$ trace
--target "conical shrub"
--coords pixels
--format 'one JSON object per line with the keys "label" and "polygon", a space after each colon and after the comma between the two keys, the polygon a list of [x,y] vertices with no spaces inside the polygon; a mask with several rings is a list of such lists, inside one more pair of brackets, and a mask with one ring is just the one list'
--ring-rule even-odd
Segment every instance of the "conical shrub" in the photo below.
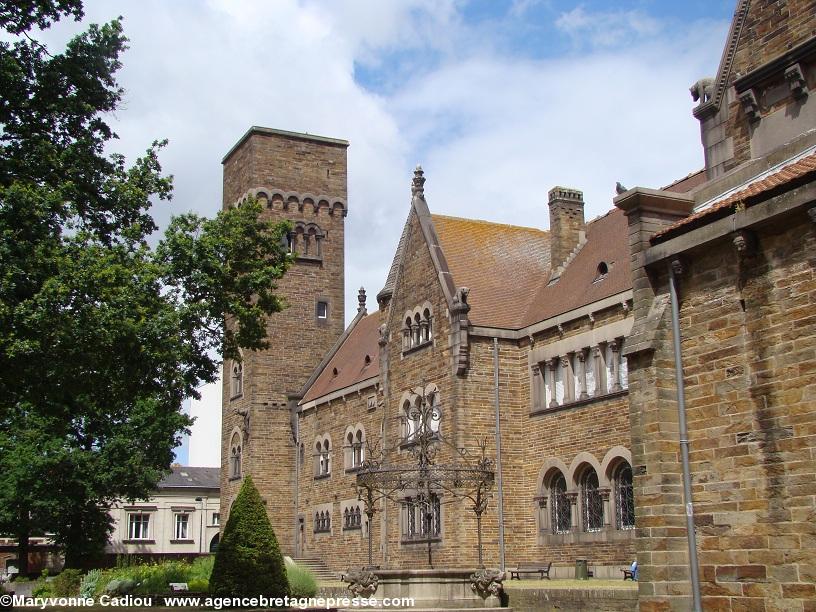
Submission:
{"label": "conical shrub", "polygon": [[267,597],[284,597],[290,593],[286,575],[284,560],[261,498],[250,476],[246,476],[238,495],[233,504],[217,550],[209,584],[211,593],[221,596],[236,597],[247,597],[263,595]]}

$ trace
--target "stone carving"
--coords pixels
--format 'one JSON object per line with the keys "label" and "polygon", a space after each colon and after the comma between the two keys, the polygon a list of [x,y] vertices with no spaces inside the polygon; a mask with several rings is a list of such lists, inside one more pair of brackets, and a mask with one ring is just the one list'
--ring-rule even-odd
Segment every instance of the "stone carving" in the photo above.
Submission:
{"label": "stone carving", "polygon": [[802,69],[801,64],[796,63],[786,69],[784,73],[785,78],[788,83],[791,92],[794,98],[798,100],[804,98],[808,95],[808,90],[806,81]]}
{"label": "stone carving", "polygon": [[464,375],[469,367],[469,342],[468,333],[470,324],[467,315],[470,309],[468,302],[469,288],[465,287],[460,287],[456,291],[453,297],[453,305],[451,309],[451,320],[453,329],[454,343],[454,368],[457,375]]}
{"label": "stone carving", "polygon": [[386,324],[382,324],[379,328],[379,336],[378,343],[382,348],[387,344],[388,340],[388,328]]}
{"label": "stone carving", "polygon": [[745,230],[741,230],[734,233],[733,244],[737,253],[740,258],[746,257],[751,255],[755,252],[756,246],[756,238],[752,232]]}
{"label": "stone carving", "polygon": [[760,114],[759,105],[753,89],[749,89],[739,94],[739,99],[746,116],[751,123],[758,121],[760,118]]}
{"label": "stone carving", "polygon": [[379,580],[378,576],[372,571],[364,568],[360,569],[349,569],[346,573],[341,576],[341,581],[349,583],[347,587],[350,592],[356,597],[369,597],[377,591]]}
{"label": "stone carving", "polygon": [[671,260],[670,265],[673,272],[676,276],[682,276],[684,272],[684,268],[682,260],[678,257],[676,257]]}
{"label": "stone carving", "polygon": [[492,595],[501,598],[503,591],[503,582],[506,578],[506,572],[492,569],[482,569],[470,576],[471,588],[477,594],[484,599]]}
{"label": "stone carving", "polygon": [[816,207],[812,207],[807,211],[810,218],[812,222],[816,223]]}
{"label": "stone carving", "polygon": [[715,79],[711,78],[702,78],[692,85],[689,90],[693,99],[693,101],[698,102],[698,106],[700,106],[707,102],[712,98]]}
{"label": "stone carving", "polygon": [[366,308],[366,292],[362,285],[358,291],[358,313],[364,311]]}
{"label": "stone carving", "polygon": [[244,408],[245,409],[236,409],[236,414],[242,417],[241,429],[242,431],[244,441],[248,440],[250,435],[250,414],[248,409]]}
{"label": "stone carving", "polygon": [[414,176],[412,180],[412,187],[411,191],[413,196],[418,196],[424,199],[424,185],[426,180],[424,177],[424,172],[421,166],[417,165],[414,172]]}

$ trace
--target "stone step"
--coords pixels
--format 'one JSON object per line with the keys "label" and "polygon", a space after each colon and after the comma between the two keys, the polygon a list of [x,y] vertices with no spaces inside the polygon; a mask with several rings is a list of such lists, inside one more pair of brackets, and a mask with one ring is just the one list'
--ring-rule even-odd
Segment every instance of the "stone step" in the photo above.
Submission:
{"label": "stone step", "polygon": [[338,580],[338,576],[336,572],[331,571],[325,563],[321,559],[313,558],[293,558],[293,561],[298,565],[307,569],[312,572],[317,580]]}

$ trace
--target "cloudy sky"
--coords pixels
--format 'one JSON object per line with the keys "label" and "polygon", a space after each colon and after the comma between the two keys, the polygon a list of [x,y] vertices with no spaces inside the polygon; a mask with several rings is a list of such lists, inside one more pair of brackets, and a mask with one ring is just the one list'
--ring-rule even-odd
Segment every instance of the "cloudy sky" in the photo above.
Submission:
{"label": "cloudy sky", "polygon": [[[56,44],[87,24],[122,16],[130,43],[119,78],[126,91],[124,103],[111,122],[120,139],[113,148],[133,159],[155,139],[170,139],[161,157],[165,171],[175,176],[174,200],[155,209],[155,217],[164,224],[171,215],[191,210],[212,216],[221,204],[221,158],[251,124],[349,139],[349,215],[347,219],[346,270],[347,313],[354,314],[358,287],[368,289],[370,311],[382,285],[408,209],[412,168],[420,162],[427,173],[426,193],[432,212],[547,228],[547,190],[559,184],[584,190],[588,219],[610,209],[616,180],[627,186],[659,187],[702,167],[702,154],[688,87],[699,78],[715,74],[736,0],[625,0],[619,1],[521,0],[86,0],[86,17],[82,24],[62,24],[47,35]],[[189,460],[192,465],[219,465],[220,390],[208,387],[190,409],[198,419],[190,439]]]}

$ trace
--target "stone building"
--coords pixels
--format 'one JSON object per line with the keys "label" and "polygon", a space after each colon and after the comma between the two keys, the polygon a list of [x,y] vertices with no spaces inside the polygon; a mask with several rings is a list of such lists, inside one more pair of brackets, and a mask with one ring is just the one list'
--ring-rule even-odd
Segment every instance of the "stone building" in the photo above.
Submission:
{"label": "stone building", "polygon": [[[816,244],[816,99],[816,4],[812,1],[739,1],[717,75],[692,87],[700,103],[693,112],[700,121],[706,162],[706,181],[684,195],[636,187],[616,197],[616,206],[627,214],[634,297],[634,326],[624,351],[629,367],[632,452],[636,491],[640,610],[694,610],[694,561],[698,566],[700,603],[705,610],[816,610]],[[685,498],[680,440],[688,439],[690,499]],[[688,541],[687,518],[693,519],[695,541]],[[684,412],[688,433],[683,433],[680,412]],[[672,284],[678,305],[672,306]]]}
{"label": "stone building", "polygon": [[[640,604],[642,610],[686,610],[694,608],[689,566],[696,557],[705,609],[814,609],[816,375],[813,181],[816,171],[816,37],[816,6],[812,0],[739,0],[717,76],[694,84],[706,168],[662,189],[633,188],[617,196],[613,211],[587,222],[581,191],[555,186],[548,194],[549,231],[431,214],[422,169],[415,171],[407,220],[375,313],[366,312],[364,296],[353,322],[343,330],[343,232],[346,213],[346,141],[252,127],[224,158],[224,207],[238,205],[247,196],[259,197],[271,219],[291,219],[296,262],[278,287],[291,306],[270,319],[271,348],[224,364],[222,479],[225,516],[243,475],[253,474],[285,554],[322,559],[334,571],[366,563],[369,534],[376,564],[389,568],[426,568],[429,547],[437,567],[474,566],[477,561],[475,516],[466,503],[440,490],[427,523],[422,522],[412,490],[380,504],[370,526],[353,484],[362,463],[384,445],[396,464],[411,462],[417,404],[432,405],[439,438],[473,454],[485,440],[487,457],[501,460],[502,489],[495,488],[483,521],[485,564],[514,566],[522,562],[555,562],[554,575],[570,575],[576,559],[587,559],[596,576],[616,576],[636,555],[641,569]],[[669,276],[680,294],[677,312],[687,422],[692,500],[685,501]],[[689,555],[686,513],[693,515],[697,555]]]}
{"label": "stone building", "polygon": [[[557,573],[572,573],[575,559],[586,559],[598,575],[615,575],[634,558],[634,517],[627,400],[627,367],[622,351],[633,322],[625,218],[617,209],[587,223],[581,191],[556,186],[548,193],[551,231],[431,214],[424,193],[423,170],[415,171],[407,220],[383,290],[377,296],[379,311],[368,314],[362,292],[359,311],[343,331],[343,224],[347,213],[345,141],[253,127],[224,158],[224,206],[238,205],[248,194],[260,198],[270,219],[290,219],[296,226],[290,241],[297,260],[277,289],[288,298],[289,308],[269,319],[270,349],[224,365],[222,484],[225,515],[243,474],[251,473],[264,499],[285,554],[320,558],[335,571],[366,562],[369,530],[376,563],[384,567],[427,567],[429,543],[436,566],[474,566],[477,560],[475,515],[464,502],[440,491],[434,502],[432,525],[424,524],[412,490],[401,491],[397,499],[381,504],[370,526],[354,487],[357,470],[373,448],[390,448],[395,463],[409,463],[416,427],[409,410],[424,399],[434,404],[439,436],[450,443],[438,458],[444,460],[454,447],[477,455],[480,441],[487,440],[486,455],[496,461],[496,405],[500,411],[505,563],[554,561]],[[498,492],[495,488],[483,522],[485,562],[499,564]]]}

